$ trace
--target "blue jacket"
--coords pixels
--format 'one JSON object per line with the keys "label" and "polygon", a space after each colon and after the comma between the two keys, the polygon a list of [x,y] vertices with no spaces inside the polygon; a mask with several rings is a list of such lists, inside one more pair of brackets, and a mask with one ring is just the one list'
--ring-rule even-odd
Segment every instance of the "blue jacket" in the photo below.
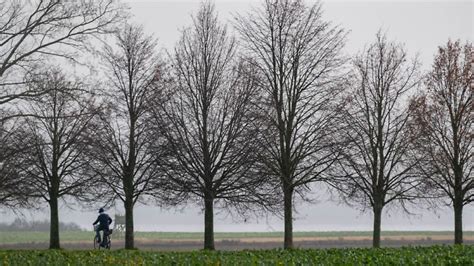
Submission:
{"label": "blue jacket", "polygon": [[92,224],[95,225],[98,223],[100,223],[100,226],[103,227],[108,228],[108,227],[112,222],[112,220],[109,215],[105,213],[100,213],[96,221]]}

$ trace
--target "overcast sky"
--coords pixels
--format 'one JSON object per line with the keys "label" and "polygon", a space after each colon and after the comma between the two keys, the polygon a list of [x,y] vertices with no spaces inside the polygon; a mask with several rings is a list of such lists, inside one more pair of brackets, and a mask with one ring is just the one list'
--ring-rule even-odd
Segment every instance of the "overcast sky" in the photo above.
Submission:
{"label": "overcast sky", "polygon": [[[361,50],[365,44],[374,40],[376,31],[380,28],[387,33],[389,39],[403,42],[411,55],[418,54],[423,66],[422,70],[427,70],[430,66],[437,47],[446,43],[448,39],[458,39],[473,42],[473,23],[474,6],[473,1],[323,1],[324,18],[350,31],[345,51],[349,56]],[[172,49],[180,35],[180,30],[189,25],[191,21],[190,15],[199,8],[199,1],[181,0],[153,0],[135,1],[129,0],[130,11],[134,16],[133,20],[144,25],[146,31],[158,38],[161,49]],[[294,231],[359,230],[372,230],[372,216],[370,212],[364,213],[330,200],[324,189],[315,189],[313,195],[319,202],[311,204],[298,204]],[[146,230],[169,231],[203,231],[203,214],[197,206],[189,206],[181,210],[164,210],[148,206],[137,206],[135,213],[135,229],[142,231]],[[454,218],[451,210],[444,208],[436,212],[420,209],[413,209],[414,215],[407,215],[399,211],[385,213],[382,222],[382,230],[453,230]],[[263,218],[257,221],[253,219],[247,222],[237,221],[223,214],[216,214],[215,231],[283,231],[283,222],[275,217]],[[231,22],[234,14],[243,13],[260,4],[261,0],[216,0],[215,5],[222,22]],[[60,220],[66,222],[75,222],[88,229],[97,216],[95,211],[72,210],[63,206],[60,211]],[[474,206],[464,209],[464,230],[474,230]],[[25,212],[26,218],[49,219],[48,208],[33,212]],[[0,213],[3,221],[12,221],[16,216],[8,212]],[[121,206],[107,211],[112,215],[122,210]]]}

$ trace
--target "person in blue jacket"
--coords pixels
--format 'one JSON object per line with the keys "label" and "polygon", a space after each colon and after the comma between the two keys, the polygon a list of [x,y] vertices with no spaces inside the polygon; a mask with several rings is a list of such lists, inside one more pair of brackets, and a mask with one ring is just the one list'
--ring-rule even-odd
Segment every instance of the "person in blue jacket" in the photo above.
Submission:
{"label": "person in blue jacket", "polygon": [[106,243],[105,242],[106,238],[105,237],[103,237],[103,241],[101,241],[100,231],[103,231],[103,235],[105,236],[109,231],[109,226],[112,222],[112,220],[109,215],[105,213],[103,208],[99,208],[99,215],[96,220],[93,224],[95,226],[98,222],[99,224],[99,225],[96,229],[96,234],[98,241],[98,243],[101,243],[100,246],[105,247]]}

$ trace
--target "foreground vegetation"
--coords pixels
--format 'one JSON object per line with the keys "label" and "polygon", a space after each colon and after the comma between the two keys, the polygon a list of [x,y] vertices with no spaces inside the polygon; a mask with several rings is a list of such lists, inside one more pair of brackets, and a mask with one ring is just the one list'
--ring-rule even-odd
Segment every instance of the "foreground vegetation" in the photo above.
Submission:
{"label": "foreground vegetation", "polygon": [[434,246],[432,247],[418,247],[367,249],[286,250],[270,250],[227,252],[220,251],[212,252],[203,251],[183,252],[150,252],[134,250],[100,251],[69,251],[59,250],[37,251],[0,251],[0,265],[315,265],[442,265],[474,265],[474,246]]}

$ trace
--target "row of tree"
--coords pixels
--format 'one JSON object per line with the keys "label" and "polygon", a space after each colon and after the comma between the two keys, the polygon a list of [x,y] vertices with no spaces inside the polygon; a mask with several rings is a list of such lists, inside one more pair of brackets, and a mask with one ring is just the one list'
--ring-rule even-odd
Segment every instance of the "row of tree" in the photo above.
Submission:
{"label": "row of tree", "polygon": [[[0,139],[0,205],[30,207],[40,204],[39,198],[49,205],[51,215],[50,248],[60,248],[58,207],[59,199],[89,202],[100,199],[100,204],[123,203],[126,217],[125,248],[134,248],[133,208],[137,202],[167,206],[198,204],[204,208],[204,249],[214,249],[214,210],[219,209],[244,215],[270,213],[284,216],[284,248],[293,248],[292,232],[294,201],[306,198],[314,183],[326,184],[348,204],[371,210],[374,215],[373,246],[380,247],[381,213],[387,205],[407,208],[408,203],[446,203],[455,209],[455,243],[462,243],[462,209],[474,200],[473,159],[473,118],[472,45],[449,41],[446,46],[440,47],[431,70],[421,74],[418,59],[410,59],[404,47],[377,32],[376,40],[353,58],[347,58],[342,53],[347,35],[346,31],[324,20],[320,3],[308,7],[300,0],[266,0],[260,7],[245,15],[237,15],[232,25],[239,40],[218,20],[213,4],[205,1],[194,16],[192,25],[184,30],[174,50],[166,57],[158,55],[156,40],[137,25],[117,23],[126,16],[123,7],[112,1],[78,1],[40,0],[22,3],[0,0],[0,105],[2,112]],[[80,62],[81,54],[92,54],[99,62],[100,80],[92,85],[57,67],[47,67],[46,62]],[[111,34],[115,41],[97,45],[97,39],[106,40]]]}

